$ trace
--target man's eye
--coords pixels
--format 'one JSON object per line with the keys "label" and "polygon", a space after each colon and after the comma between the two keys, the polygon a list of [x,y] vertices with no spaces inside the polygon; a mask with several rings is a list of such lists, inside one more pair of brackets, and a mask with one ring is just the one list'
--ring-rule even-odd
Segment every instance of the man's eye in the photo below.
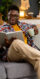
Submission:
{"label": "man's eye", "polygon": [[7,16],[14,17],[18,17],[18,15],[9,15]]}

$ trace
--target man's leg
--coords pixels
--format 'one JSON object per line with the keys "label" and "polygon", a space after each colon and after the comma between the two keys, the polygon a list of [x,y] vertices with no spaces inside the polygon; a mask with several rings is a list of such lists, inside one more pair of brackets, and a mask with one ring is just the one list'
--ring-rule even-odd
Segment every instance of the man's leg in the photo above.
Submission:
{"label": "man's leg", "polygon": [[38,78],[39,79],[40,79],[40,51],[36,50],[38,49],[33,48],[28,45],[26,45],[23,41],[16,39],[18,40],[13,41],[13,42],[10,47],[8,51],[8,57],[10,61],[18,61],[22,59],[25,59],[23,60],[28,61],[33,65],[37,72]]}

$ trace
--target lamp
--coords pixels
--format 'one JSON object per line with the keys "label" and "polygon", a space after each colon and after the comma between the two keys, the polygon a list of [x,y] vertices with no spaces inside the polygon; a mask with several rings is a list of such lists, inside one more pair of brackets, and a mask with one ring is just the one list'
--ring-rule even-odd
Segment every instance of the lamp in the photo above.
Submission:
{"label": "lamp", "polygon": [[21,18],[26,16],[27,14],[26,13],[26,9],[27,11],[30,6],[29,4],[29,0],[21,0],[20,12],[19,15]]}
{"label": "lamp", "polygon": [[20,11],[19,15],[20,17],[24,17],[25,15],[24,11]]}

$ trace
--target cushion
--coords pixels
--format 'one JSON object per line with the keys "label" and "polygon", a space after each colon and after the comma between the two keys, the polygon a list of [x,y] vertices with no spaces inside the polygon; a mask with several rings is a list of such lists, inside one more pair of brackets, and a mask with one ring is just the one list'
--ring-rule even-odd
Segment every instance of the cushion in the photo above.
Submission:
{"label": "cushion", "polygon": [[36,77],[36,74],[34,70],[33,66],[28,63],[4,63],[5,69],[6,67],[8,79],[32,79],[30,78],[34,79],[38,79]]}
{"label": "cushion", "polygon": [[5,68],[1,62],[0,67],[0,79],[6,79],[6,75]]}

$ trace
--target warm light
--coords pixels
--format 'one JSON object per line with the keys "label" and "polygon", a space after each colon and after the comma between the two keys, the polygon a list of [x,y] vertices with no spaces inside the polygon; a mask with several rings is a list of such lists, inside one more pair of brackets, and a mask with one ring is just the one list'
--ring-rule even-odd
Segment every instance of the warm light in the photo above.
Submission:
{"label": "warm light", "polygon": [[20,11],[20,15],[19,13],[20,17],[24,17],[24,11]]}
{"label": "warm light", "polygon": [[30,6],[29,0],[21,0],[21,4],[20,9],[23,10],[27,10],[31,7]]}

